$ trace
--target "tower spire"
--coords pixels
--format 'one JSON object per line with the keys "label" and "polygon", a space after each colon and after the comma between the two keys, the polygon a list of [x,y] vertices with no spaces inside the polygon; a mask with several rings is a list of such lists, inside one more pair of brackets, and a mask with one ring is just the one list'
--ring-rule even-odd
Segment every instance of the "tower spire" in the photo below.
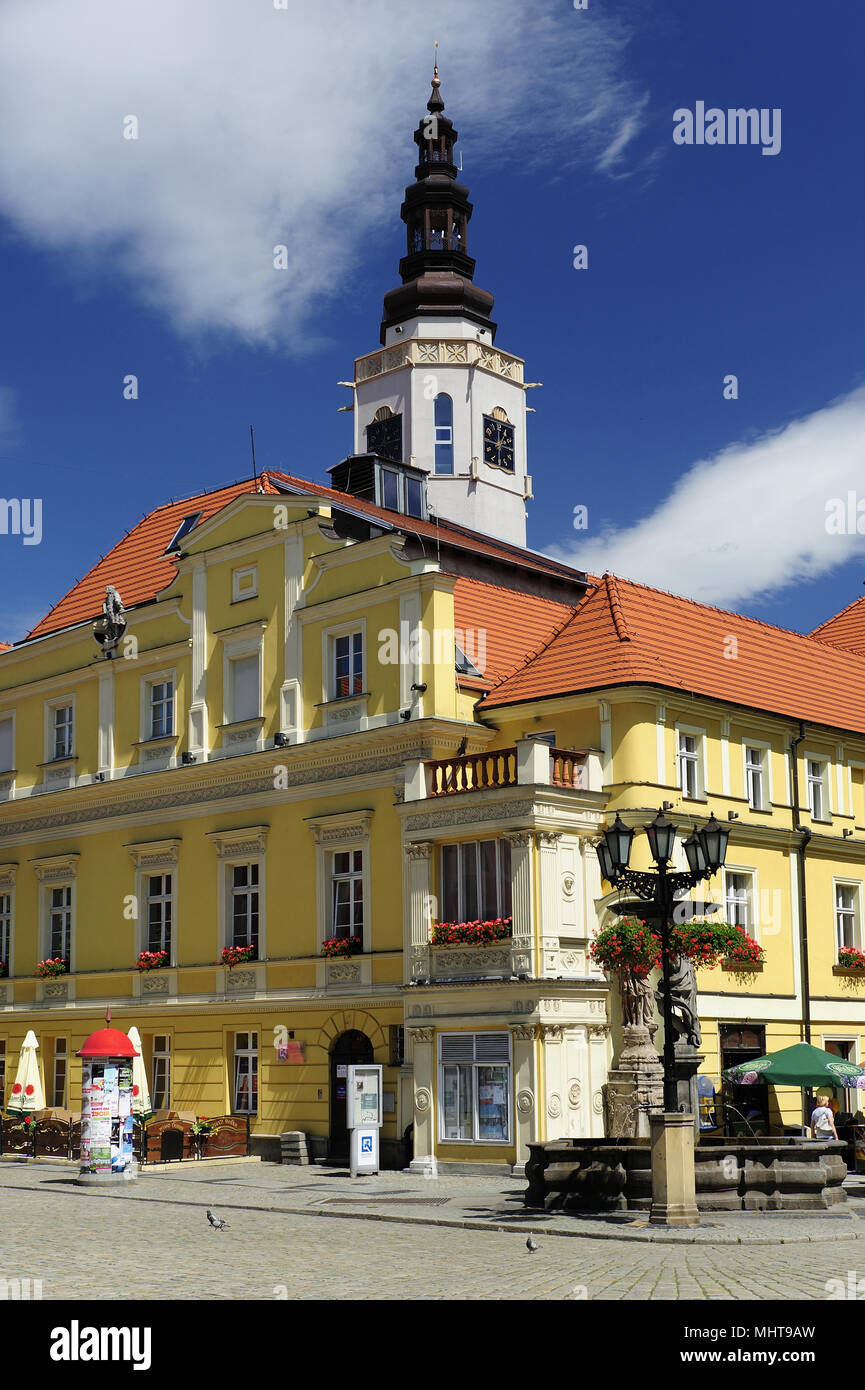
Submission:
{"label": "tower spire", "polygon": [[475,262],[467,252],[467,229],[473,211],[466,187],[458,182],[453,150],[459,136],[450,119],[442,114],[445,106],[436,59],[427,109],[412,137],[419,150],[414,183],[407,188],[400,214],[407,227],[407,252],[398,265],[403,284],[386,293],[380,341],[385,344],[387,330],[414,317],[439,317],[459,315],[482,326],[492,343],[496,328],[491,319],[494,297],[473,283]]}

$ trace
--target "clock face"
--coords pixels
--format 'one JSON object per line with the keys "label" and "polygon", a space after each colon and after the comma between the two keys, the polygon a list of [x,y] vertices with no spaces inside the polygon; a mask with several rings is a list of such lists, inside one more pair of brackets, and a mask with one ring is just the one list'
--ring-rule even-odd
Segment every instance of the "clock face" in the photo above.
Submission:
{"label": "clock face", "polygon": [[484,462],[513,472],[515,467],[514,452],[515,426],[484,414],[483,418]]}
{"label": "clock face", "polygon": [[367,427],[366,431],[368,452],[376,454],[381,457],[396,462],[402,462],[402,415],[395,415],[379,421],[373,421]]}

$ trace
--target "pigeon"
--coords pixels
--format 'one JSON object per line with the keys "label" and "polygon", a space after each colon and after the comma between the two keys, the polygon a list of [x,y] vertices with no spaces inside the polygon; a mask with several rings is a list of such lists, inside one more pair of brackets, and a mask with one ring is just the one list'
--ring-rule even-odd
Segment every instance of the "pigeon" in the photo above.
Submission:
{"label": "pigeon", "polygon": [[220,1218],[215,1217],[211,1210],[207,1209],[206,1213],[207,1219],[210,1225],[217,1230],[221,1230],[228,1227],[229,1223]]}
{"label": "pigeon", "polygon": [[529,1236],[526,1242],[526,1247],[529,1253],[532,1253],[541,1247]]}

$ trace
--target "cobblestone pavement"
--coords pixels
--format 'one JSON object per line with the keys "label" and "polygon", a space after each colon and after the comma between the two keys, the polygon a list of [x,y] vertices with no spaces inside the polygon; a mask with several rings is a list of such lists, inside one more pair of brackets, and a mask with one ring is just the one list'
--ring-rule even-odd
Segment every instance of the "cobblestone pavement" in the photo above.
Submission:
{"label": "cobblestone pavement", "polygon": [[[0,1167],[0,1279],[40,1279],[44,1299],[384,1299],[749,1300],[826,1299],[828,1280],[865,1277],[865,1220],[856,1216],[857,1200],[840,1215],[769,1218],[760,1243],[752,1241],[746,1255],[729,1218],[700,1232],[714,1241],[650,1244],[642,1227],[628,1228],[634,1239],[595,1238],[561,1239],[532,1213],[519,1221],[521,1180],[451,1177],[428,1180],[394,1172],[354,1181],[325,1168],[285,1169],[275,1165],[193,1165],[169,1174],[150,1174],[116,1192],[78,1188],[70,1182],[74,1167],[2,1163]],[[222,1233],[211,1229],[204,1213],[208,1205],[230,1223]],[[463,1209],[482,1212],[476,1226],[431,1223],[458,1221]],[[530,1255],[525,1248],[526,1230],[536,1230],[540,1250]],[[744,1217],[750,1228],[760,1218]]]}

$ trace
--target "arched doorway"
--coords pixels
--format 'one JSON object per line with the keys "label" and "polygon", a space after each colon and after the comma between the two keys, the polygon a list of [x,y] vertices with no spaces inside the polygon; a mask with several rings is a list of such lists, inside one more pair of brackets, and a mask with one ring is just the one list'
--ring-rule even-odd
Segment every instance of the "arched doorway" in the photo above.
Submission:
{"label": "arched doorway", "polygon": [[349,1162],[349,1138],[347,1124],[347,1067],[352,1064],[365,1064],[374,1062],[374,1049],[369,1039],[363,1032],[353,1029],[343,1033],[335,1040],[330,1053],[330,1137],[328,1155],[328,1163],[346,1166]]}

